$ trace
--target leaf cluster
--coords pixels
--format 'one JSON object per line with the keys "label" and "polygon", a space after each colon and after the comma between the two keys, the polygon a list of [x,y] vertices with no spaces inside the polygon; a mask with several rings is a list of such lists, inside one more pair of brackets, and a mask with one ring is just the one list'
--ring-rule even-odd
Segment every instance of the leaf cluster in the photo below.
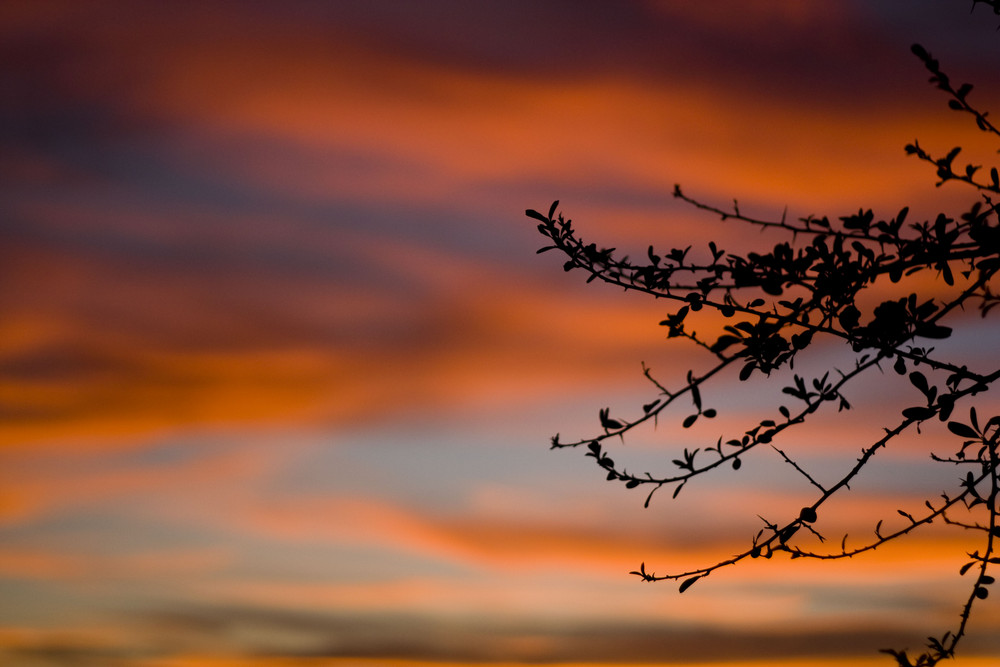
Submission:
{"label": "leaf cluster", "polygon": [[[952,655],[963,634],[974,602],[986,598],[994,578],[986,570],[996,562],[1000,502],[998,464],[999,415],[980,425],[974,406],[968,408],[969,422],[950,420],[954,412],[1000,379],[1000,368],[971,369],[939,356],[930,344],[951,337],[957,312],[977,309],[984,318],[1000,299],[993,291],[1000,266],[1000,212],[992,197],[1000,192],[997,167],[956,166],[959,147],[936,159],[915,141],[905,152],[933,165],[939,185],[953,180],[973,189],[977,198],[958,217],[940,213],[932,219],[912,221],[906,206],[890,217],[879,217],[869,208],[838,217],[758,218],[741,213],[738,202],[724,209],[690,197],[677,185],[673,196],[721,219],[777,232],[783,238],[767,252],[733,253],[710,241],[705,252],[692,253],[692,246],[658,250],[652,245],[636,260],[583,240],[555,201],[546,212],[526,211],[548,243],[538,251],[562,253],[564,271],[582,271],[588,278],[652,297],[674,307],[660,323],[669,339],[686,339],[702,351],[712,364],[702,372],[691,371],[673,388],[661,383],[643,366],[657,393],[635,416],[611,416],[608,407],[598,411],[599,433],[570,443],[553,436],[552,448],[583,447],[609,481],[647,489],[646,507],[659,489],[667,487],[675,498],[688,483],[725,465],[739,471],[743,459],[758,452],[774,452],[815,490],[814,501],[777,521],[766,520],[744,550],[730,558],[693,570],[657,575],[646,570],[645,562],[633,574],[645,581],[677,580],[682,592],[713,572],[745,560],[782,554],[790,558],[843,559],[866,553],[934,522],[983,533],[983,548],[971,554],[962,574],[978,569],[957,630],[929,640],[926,650],[913,663],[904,651],[889,650],[901,666],[929,667]],[[934,461],[966,470],[956,483],[916,514],[900,509],[903,525],[883,530],[883,519],[875,524],[873,536],[849,547],[846,533],[835,547],[815,551],[798,538],[807,533],[827,544],[818,526],[826,502],[848,489],[869,462],[899,436],[929,420],[941,421],[961,443],[950,455],[930,454]],[[610,456],[609,448],[636,428],[687,407],[678,422],[683,429],[718,414],[704,403],[710,380],[730,373],[743,383],[770,376],[780,368],[794,369],[795,360],[820,340],[845,344],[854,356],[850,368],[832,368],[820,377],[793,376],[782,392],[791,402],[738,432],[720,436],[714,444],[679,452],[663,472],[633,472]],[[853,408],[845,393],[852,384],[887,367],[908,379],[917,400],[883,425],[884,436],[870,443],[831,480],[821,480],[777,443],[827,405],[846,412]],[[967,115],[991,141],[1000,138],[988,115],[969,102],[971,84],[955,86],[923,46],[911,49],[931,74],[931,82],[949,97],[948,107]],[[906,291],[904,278],[923,272],[933,274],[945,287],[932,298]],[[709,337],[689,328],[692,313],[715,310],[727,323]],[[883,296],[867,307],[862,296],[872,294],[876,285]],[[957,516],[976,516],[974,523]]]}

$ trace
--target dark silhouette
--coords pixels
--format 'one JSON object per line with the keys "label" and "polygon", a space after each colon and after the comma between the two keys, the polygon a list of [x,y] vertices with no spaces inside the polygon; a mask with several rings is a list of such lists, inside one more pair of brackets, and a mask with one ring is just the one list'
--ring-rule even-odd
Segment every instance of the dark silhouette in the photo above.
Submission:
{"label": "dark silhouette", "polygon": [[[972,0],[972,9],[975,10],[976,6],[980,4],[983,4],[993,9],[994,14],[1000,15],[1000,0]],[[1000,27],[997,28],[1000,30]]]}
{"label": "dark silhouette", "polygon": [[[814,501],[773,522],[768,519],[740,553],[710,565],[685,572],[655,574],[642,565],[632,573],[645,581],[677,580],[681,592],[712,573],[748,559],[780,557],[824,559],[850,558],[911,534],[933,522],[978,535],[980,544],[960,570],[971,581],[958,626],[929,641],[919,657],[887,648],[901,667],[930,667],[955,654],[976,601],[987,598],[994,580],[989,566],[1000,564],[1000,416],[978,416],[972,399],[1000,379],[995,347],[981,356],[986,368],[974,369],[937,356],[933,343],[950,337],[957,311],[977,309],[984,318],[1000,301],[994,280],[1000,268],[1000,211],[993,198],[1000,194],[998,169],[958,164],[959,147],[938,158],[915,141],[905,152],[934,166],[939,184],[956,180],[975,190],[977,199],[956,218],[942,213],[932,220],[909,223],[907,207],[886,221],[865,210],[838,218],[760,219],[742,213],[737,205],[724,209],[692,199],[676,186],[674,196],[722,219],[775,230],[789,238],[766,253],[730,254],[712,241],[703,260],[689,257],[690,247],[658,253],[652,245],[638,262],[580,239],[554,202],[547,212],[526,211],[550,242],[538,252],[557,250],[566,255],[564,270],[582,269],[589,277],[677,305],[662,323],[670,338],[686,338],[712,360],[711,368],[698,374],[691,370],[673,389],[659,382],[643,367],[658,394],[633,417],[612,417],[607,408],[600,411],[598,435],[571,443],[552,437],[552,448],[582,447],[609,480],[647,490],[646,503],[664,486],[675,496],[693,479],[726,465],[736,469],[757,449],[772,449],[815,490]],[[607,449],[639,425],[665,418],[668,410],[690,402],[694,409],[681,421],[684,429],[717,413],[704,405],[702,388],[715,376],[734,371],[742,382],[788,367],[792,382],[782,390],[789,402],[744,432],[678,455],[664,474],[633,473],[611,458]],[[853,482],[870,461],[905,432],[931,431],[932,419],[945,423],[951,436],[935,439],[932,459],[948,467],[947,480],[957,479],[952,487],[927,500],[921,513],[904,512],[874,525],[874,537],[850,544],[848,535],[827,542],[820,531],[824,505]],[[809,472],[778,443],[821,409],[851,410],[847,389],[875,369],[906,376],[912,386],[912,405],[886,418],[882,437],[865,445],[832,482]],[[1000,140],[1000,131],[968,99],[972,85],[955,86],[923,46],[911,48],[932,75],[930,81],[948,96],[948,106],[971,119],[990,141]],[[840,340],[853,354],[852,364],[813,378],[790,374],[797,356],[821,338]],[[708,339],[685,326],[690,313],[714,308],[731,322]],[[929,299],[908,291],[904,277],[933,270],[945,296]],[[877,284],[880,294],[896,293],[870,308],[857,298]],[[988,2],[999,13],[1000,3]]]}

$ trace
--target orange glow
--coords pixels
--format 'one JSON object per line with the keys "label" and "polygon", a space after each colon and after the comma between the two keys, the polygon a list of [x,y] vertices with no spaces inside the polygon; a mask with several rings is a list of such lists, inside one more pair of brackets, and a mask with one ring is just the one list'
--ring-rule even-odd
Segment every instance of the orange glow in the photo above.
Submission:
{"label": "orange glow", "polygon": [[[241,156],[210,156],[214,166],[251,185],[312,200],[444,202],[448,208],[496,207],[500,202],[480,199],[481,184],[556,175],[565,184],[607,180],[666,194],[677,180],[701,198],[722,202],[746,192],[776,216],[786,204],[797,215],[845,212],[842,193],[848,190],[857,201],[895,207],[912,196],[910,182],[924,182],[924,167],[901,158],[899,146],[918,130],[928,145],[946,145],[956,137],[952,119],[889,101],[876,116],[867,109],[834,110],[763,99],[741,100],[707,82],[653,85],[646,81],[598,76],[558,82],[489,77],[459,68],[434,67],[373,55],[350,43],[270,35],[278,48],[267,52],[232,33],[177,50],[163,34],[142,48],[158,49],[157,74],[133,93],[144,108],[191,123],[192,131],[238,137],[262,136],[316,157],[321,168],[296,173],[279,159],[247,160]],[[4,430],[3,444],[68,437],[82,432],[125,437],[182,425],[254,420],[347,419],[364,413],[385,386],[364,387],[370,365],[387,363],[349,350],[292,348],[218,356],[178,354],[168,350],[130,350],[138,341],[112,340],[101,346],[123,349],[142,370],[142,384],[103,383],[97,387],[9,384],[1,389],[25,416]],[[498,380],[467,371],[483,358],[476,335],[504,346],[488,353],[517,385],[527,373],[537,379],[574,376],[580,368],[538,369],[538,359],[523,359],[521,335],[562,341],[565,360],[582,358],[596,344],[625,347],[651,329],[646,309],[558,303],[565,297],[495,289],[505,278],[503,267],[496,267],[483,294],[482,264],[380,238],[377,247],[358,248],[381,265],[412,275],[435,276],[448,296],[432,306],[446,339],[415,362],[390,350],[379,350],[400,373],[433,385],[405,393],[445,401],[487,390],[494,401]],[[690,212],[610,207],[599,203],[566,201],[563,207],[603,244],[632,243],[649,239],[651,229],[664,241],[711,227],[741,240],[755,235]],[[44,288],[49,299],[65,301],[64,285],[95,293],[112,280],[120,300],[184,312],[189,329],[213,328],[214,313],[173,290],[148,298],[151,285],[123,280],[103,269],[60,258],[22,256],[26,266],[45,262]],[[0,345],[9,355],[45,340],[108,335],[102,324],[24,308],[6,319]],[[324,155],[333,150],[354,152],[382,162],[421,165],[421,178],[392,166],[378,174],[322,167]],[[383,295],[326,294],[363,316]],[[780,4],[765,10],[794,22],[815,20]],[[70,212],[53,207],[37,214],[66,219]],[[169,283],[192,291],[183,276],[170,276]],[[300,307],[316,308],[324,296],[317,293]],[[757,157],[757,162],[729,159],[734,153]],[[855,153],[860,145],[872,153],[860,161]],[[85,391],[96,406],[77,404]],[[530,326],[522,333],[509,330],[521,322]],[[602,378],[586,371],[573,380]],[[112,40],[124,38],[107,26]],[[549,314],[541,331],[539,313]],[[746,132],[749,127],[781,130]],[[149,221],[168,230],[169,222]]]}
{"label": "orange glow", "polygon": [[141,580],[151,577],[182,577],[222,568],[229,561],[228,555],[220,551],[190,552],[160,552],[125,556],[103,557],[72,555],[59,555],[43,552],[19,552],[15,550],[9,550],[0,555],[0,576],[15,578],[27,578],[47,580],[83,580],[123,578]]}
{"label": "orange glow", "polygon": [[[332,658],[293,658],[243,657],[235,659],[196,655],[166,659],[145,660],[136,664],[142,667],[359,667],[457,667],[468,663],[441,661],[428,661],[397,659],[388,660],[357,658],[344,659]],[[797,658],[793,660],[778,659],[765,661],[687,662],[641,663],[649,667],[842,667],[843,661],[818,658]],[[632,667],[637,663],[627,662],[595,662],[577,663],[557,662],[548,664],[554,667]],[[854,667],[885,667],[885,658],[854,658],[849,662]],[[993,667],[992,658],[965,657],[962,662],[964,667]],[[490,662],[491,667],[526,667],[535,663]]]}
{"label": "orange glow", "polygon": [[[745,550],[764,521],[790,521],[820,493],[765,448],[672,499],[668,485],[642,510],[647,489],[622,489],[579,451],[544,453],[550,433],[576,438],[599,432],[598,409],[633,417],[658,391],[642,376],[641,361],[671,389],[714,360],[656,325],[677,306],[566,274],[556,254],[532,255],[544,242],[522,212],[556,201],[585,239],[635,257],[677,246],[703,257],[709,238],[731,253],[768,249],[786,237],[702,213],[670,197],[675,182],[694,198],[768,219],[845,215],[864,206],[885,219],[908,203],[911,222],[964,209],[975,193],[934,185],[934,169],[902,154],[914,137],[935,154],[966,144],[970,162],[993,164],[974,126],[947,109],[906,51],[911,41],[933,34],[963,76],[989,85],[996,31],[956,41],[966,13],[927,7],[894,22],[869,3],[709,2],[556,3],[371,2],[187,3],[99,1],[2,4],[0,179],[0,663],[115,664],[123,667],[552,665],[566,667],[669,664],[673,667],[822,667],[884,664],[886,656],[854,658],[856,645],[952,628],[972,577],[958,575],[979,535],[938,527],[847,561],[757,559],[720,569],[678,598],[676,581],[647,586],[628,574],[640,565],[660,574],[705,566]],[[918,463],[955,445],[944,424],[926,424],[877,457],[876,471],[821,507],[815,525],[830,541],[796,536],[819,550],[862,545],[882,518],[888,531],[962,474],[944,465],[936,478]],[[684,430],[687,394],[640,433],[604,445],[627,470],[673,471],[675,453],[745,432],[783,401],[779,376],[742,383],[726,371],[702,393],[719,414]],[[847,469],[909,403],[914,389],[887,367],[883,378],[849,384],[852,413],[822,412],[774,441],[824,479]],[[974,653],[997,654],[995,594],[977,607]],[[930,299],[944,292],[928,270],[895,287]],[[732,321],[702,311],[688,320],[706,339]],[[832,343],[788,372],[841,363]],[[878,285],[858,300],[866,310],[889,294]],[[996,360],[977,349],[957,352],[987,366]],[[962,655],[957,667],[996,663]],[[984,416],[996,399],[977,397]]]}

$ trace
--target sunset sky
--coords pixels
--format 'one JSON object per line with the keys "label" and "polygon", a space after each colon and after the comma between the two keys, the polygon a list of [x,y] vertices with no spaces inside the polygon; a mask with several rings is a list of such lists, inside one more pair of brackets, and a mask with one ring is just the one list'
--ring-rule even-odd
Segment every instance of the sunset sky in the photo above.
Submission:
{"label": "sunset sky", "polygon": [[[937,154],[962,144],[972,159],[997,164],[996,150],[931,87],[909,45],[924,44],[957,81],[973,81],[975,103],[1000,115],[1000,20],[988,8],[949,0],[718,0],[285,0],[281,2],[16,0],[0,4],[0,661],[16,665],[248,665],[635,664],[726,666],[892,664],[880,647],[920,649],[928,635],[952,629],[969,589],[957,572],[975,545],[961,532],[933,530],[851,562],[759,561],[718,572],[679,596],[676,583],[645,584],[627,574],[642,562],[659,573],[706,565],[744,549],[764,517],[788,521],[816,495],[771,451],[643,509],[644,492],[609,483],[582,451],[549,451],[549,436],[594,436],[601,407],[626,416],[657,396],[640,364],[669,385],[712,362],[658,328],[669,306],[564,273],[523,211],[556,201],[586,237],[626,253],[717,241],[731,253],[766,248],[781,239],[697,212],[671,196],[675,182],[702,200],[768,217],[848,214],[866,207],[887,218],[909,204],[913,220],[962,211],[971,195],[959,186],[934,187],[934,170],[903,153],[915,138]],[[865,534],[955,485],[956,471],[928,462],[936,425],[885,454],[829,514],[833,533]],[[721,377],[704,389],[720,418],[682,430],[683,407],[616,450],[636,466],[667,471],[679,451],[740,433],[780,403],[780,385]],[[848,390],[857,411],[827,414],[783,444],[835,480],[913,399],[905,379],[874,377]],[[996,312],[955,316],[956,336],[939,347],[951,358],[985,372],[996,370]],[[993,596],[976,609],[957,667],[980,667],[1000,659],[1000,603]],[[848,356],[824,347],[803,364],[820,372]]]}

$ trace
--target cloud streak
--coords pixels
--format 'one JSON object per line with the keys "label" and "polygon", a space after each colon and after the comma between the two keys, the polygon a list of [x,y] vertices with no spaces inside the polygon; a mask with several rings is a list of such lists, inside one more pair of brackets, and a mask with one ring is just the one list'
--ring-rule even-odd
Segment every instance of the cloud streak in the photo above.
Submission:
{"label": "cloud streak", "polygon": [[[967,80],[990,82],[995,28],[925,1],[901,11],[881,2],[803,3],[529,2],[313,2],[171,5],[110,1],[7,4],[0,11],[0,313],[0,598],[0,659],[71,664],[307,664],[309,660],[622,662],[839,655],[910,642],[950,603],[951,580],[927,574],[957,571],[966,544],[939,538],[838,571],[763,565],[704,581],[683,597],[627,579],[641,559],[660,570],[736,551],[755,530],[755,512],[789,512],[812,490],[786,480],[779,458],[744,465],[760,486],[736,476],[641,513],[639,494],[614,494],[579,456],[544,460],[524,445],[562,427],[585,433],[608,400],[617,414],[652,389],[640,375],[640,359],[664,378],[698,363],[657,328],[667,306],[581,283],[550,257],[531,254],[541,242],[522,212],[558,200],[586,237],[630,253],[725,238],[726,250],[767,247],[776,239],[698,215],[669,196],[675,181],[693,195],[768,216],[849,213],[862,206],[888,217],[908,202],[917,218],[960,201],[901,151],[915,136],[937,148],[971,140],[926,84],[908,44],[933,37]],[[939,484],[902,453],[820,520],[860,537],[874,515]],[[723,381],[715,395],[721,417],[679,435],[667,429],[677,415],[621,450],[621,459],[652,466],[708,431],[742,431],[770,394]],[[797,434],[790,443],[818,471],[867,436],[862,427],[832,416],[819,431]],[[902,409],[858,386],[858,415]],[[983,350],[981,330],[961,344]]]}

